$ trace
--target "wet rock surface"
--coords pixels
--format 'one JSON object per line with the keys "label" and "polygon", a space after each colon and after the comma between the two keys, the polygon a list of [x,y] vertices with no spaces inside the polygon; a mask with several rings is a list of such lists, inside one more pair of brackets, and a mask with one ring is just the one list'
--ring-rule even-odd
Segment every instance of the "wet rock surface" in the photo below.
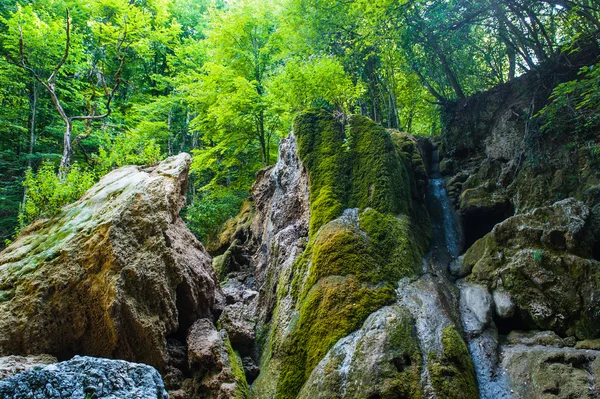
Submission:
{"label": "wet rock surface", "polygon": [[169,399],[160,375],[156,369],[147,365],[131,363],[125,361],[76,356],[71,360],[26,371],[13,377],[0,381],[0,398],[34,398],[57,399],[69,398],[76,399],[95,398],[112,399],[133,398],[156,399]]}
{"label": "wet rock surface", "polygon": [[195,319],[216,317],[222,308],[223,297],[207,253],[181,220],[179,212],[184,204],[188,170],[191,160],[189,154],[180,154],[152,167],[125,166],[106,175],[78,201],[68,206],[53,218],[36,222],[25,230],[0,256],[0,355],[48,353],[63,359],[78,354],[120,358],[150,364],[164,371],[168,363],[167,336],[188,330]]}
{"label": "wet rock surface", "polygon": [[243,398],[247,396],[247,386],[241,362],[231,347],[226,330],[218,331],[210,319],[199,319],[188,331],[187,340],[189,368],[193,377],[184,381],[182,385],[182,389],[188,397],[195,398],[217,399],[234,398]]}

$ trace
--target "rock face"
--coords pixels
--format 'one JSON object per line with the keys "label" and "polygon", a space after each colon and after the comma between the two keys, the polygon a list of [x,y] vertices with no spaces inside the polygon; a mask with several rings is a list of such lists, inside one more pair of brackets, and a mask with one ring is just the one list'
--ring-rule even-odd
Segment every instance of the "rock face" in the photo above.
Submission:
{"label": "rock face", "polygon": [[[588,147],[597,143],[597,137],[580,137],[572,131],[565,130],[561,134],[545,132],[539,127],[544,122],[535,116],[549,101],[552,90],[560,83],[575,79],[580,68],[595,64],[600,56],[600,50],[596,44],[591,44],[579,51],[562,54],[548,61],[539,68],[512,81],[463,100],[451,103],[444,107],[443,118],[443,143],[441,147],[442,162],[451,162],[454,167],[446,179],[450,193],[462,217],[468,246],[489,232],[498,223],[515,214],[527,212],[539,207],[548,206],[565,198],[574,197],[584,201],[594,215],[600,215],[600,165],[597,161],[597,155],[590,152]],[[596,231],[597,258],[600,258],[600,231]]]}
{"label": "rock face", "polygon": [[25,230],[14,243],[0,254],[0,355],[48,353],[64,359],[76,354],[119,358],[150,364],[163,371],[167,363],[167,336],[183,335],[197,318],[215,318],[222,308],[223,296],[210,263],[210,258],[179,217],[179,212],[184,204],[190,155],[180,154],[152,167],[125,166],[106,175],[77,202],[65,208],[53,218],[36,222]]}
{"label": "rock face", "polygon": [[212,322],[207,319],[200,319],[193,324],[187,335],[188,357],[189,368],[193,374],[193,378],[183,383],[184,391],[189,397],[207,399],[221,399],[234,398],[239,399],[247,397],[247,387],[241,360],[234,353],[225,330],[217,331]]}
{"label": "rock face", "polygon": [[[473,271],[468,280],[485,285],[494,292],[494,300],[500,300],[496,308],[504,319],[514,313],[512,322],[526,329],[552,330],[560,334],[572,335],[580,339],[598,338],[600,333],[600,301],[600,263],[592,258],[593,235],[590,230],[589,209],[581,202],[574,199],[566,199],[548,207],[538,208],[531,212],[512,217],[494,227],[493,231],[473,245],[465,255],[464,261]],[[510,301],[503,300],[502,295],[510,295]]]}
{"label": "rock face", "polygon": [[[420,148],[428,145],[400,132],[388,131],[361,117],[352,117],[346,125],[325,111],[308,111],[297,117],[293,134],[281,142],[279,160],[275,167],[260,172],[252,191],[252,199],[237,217],[226,225],[218,241],[208,246],[218,257],[218,265],[228,265],[223,287],[229,302],[219,322],[228,333],[234,350],[242,354],[245,371],[250,381],[256,377],[256,363],[260,364],[259,374],[250,389],[253,398],[309,398],[422,397],[457,398],[466,392],[468,398],[475,398],[477,390],[467,348],[462,338],[458,312],[458,291],[434,276],[422,276],[422,256],[428,246],[430,231],[424,201],[427,184],[427,174]],[[440,331],[427,332],[429,311],[445,305],[449,310],[434,320]],[[421,345],[428,336],[430,345],[423,349]],[[423,307],[420,301],[432,298]],[[423,327],[419,330],[413,327],[416,323]]]}
{"label": "rock face", "polygon": [[555,348],[544,346],[537,346],[530,348],[516,345],[503,347],[501,349],[503,356],[501,366],[506,372],[511,383],[512,399],[542,399],[550,397],[557,398],[596,398],[600,396],[600,385],[597,380],[600,375],[600,352],[589,350],[579,350],[571,348]]}
{"label": "rock face", "polygon": [[76,399],[96,398],[111,399],[133,398],[156,399],[169,399],[160,375],[153,367],[124,361],[75,356],[72,360],[26,371],[13,377],[0,381],[0,398],[34,398],[57,399],[69,398]]}

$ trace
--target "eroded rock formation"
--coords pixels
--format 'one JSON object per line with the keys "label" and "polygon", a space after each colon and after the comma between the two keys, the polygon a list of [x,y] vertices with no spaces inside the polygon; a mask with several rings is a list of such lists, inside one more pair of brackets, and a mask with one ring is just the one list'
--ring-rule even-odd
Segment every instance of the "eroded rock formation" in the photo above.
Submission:
{"label": "eroded rock formation", "polygon": [[224,299],[211,265],[211,258],[182,221],[178,213],[184,204],[190,155],[180,154],[152,167],[124,167],[109,173],[77,202],[65,208],[53,218],[34,222],[0,256],[0,355],[49,353],[63,359],[78,354],[117,358],[146,363],[165,371],[168,363],[167,338],[185,337],[187,330],[197,318],[215,319],[220,313]]}

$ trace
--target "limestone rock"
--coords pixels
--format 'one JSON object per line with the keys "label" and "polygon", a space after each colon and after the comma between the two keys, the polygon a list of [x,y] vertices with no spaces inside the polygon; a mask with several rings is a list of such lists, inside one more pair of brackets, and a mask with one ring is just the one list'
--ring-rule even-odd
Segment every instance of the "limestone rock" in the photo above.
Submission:
{"label": "limestone rock", "polygon": [[156,369],[147,365],[131,363],[125,361],[76,356],[71,360],[43,367],[29,370],[10,378],[0,381],[0,397],[7,398],[83,399],[96,397],[106,399],[138,398],[151,399],[169,399],[162,380]]}
{"label": "limestone rock", "polygon": [[571,398],[596,398],[600,396],[600,386],[597,381],[600,374],[600,352],[588,350],[579,350],[571,348],[559,348],[538,346],[530,347],[517,345],[501,347],[502,357],[501,367],[508,374],[513,399],[543,399],[551,397],[564,399]]}
{"label": "limestone rock", "polygon": [[207,253],[181,220],[179,212],[184,204],[188,172],[191,159],[188,154],[180,154],[151,167],[125,166],[106,175],[78,201],[66,207],[53,218],[38,221],[26,229],[0,256],[0,354],[23,354],[48,353],[62,357],[80,354],[119,358],[147,363],[163,370],[167,362],[167,336],[187,330],[197,318],[214,318],[222,308],[223,299]]}
{"label": "limestone rock", "polygon": [[503,289],[495,289],[492,295],[494,303],[495,314],[499,317],[504,319],[509,318],[513,316],[515,311],[515,305],[510,294]]}
{"label": "limestone rock", "polygon": [[253,316],[252,308],[243,302],[238,302],[234,304],[226,307],[219,320],[220,324],[227,332],[231,342],[234,347],[250,347],[253,343],[255,339],[255,332],[254,330],[256,323]]}
{"label": "limestone rock", "polygon": [[187,338],[189,367],[194,377],[183,384],[184,389],[190,397],[201,399],[245,398],[247,394],[247,386],[241,361],[231,347],[225,330],[217,331],[210,319],[200,319],[190,328]]}
{"label": "limestone rock", "polygon": [[501,288],[509,294],[515,306],[514,315],[524,328],[550,330],[560,334],[573,335],[580,339],[597,338],[600,332],[600,263],[592,258],[592,248],[593,238],[589,231],[589,211],[584,204],[574,199],[566,199],[548,207],[538,208],[531,212],[514,216],[499,224],[486,236],[474,244],[465,255],[464,262],[474,270],[467,280],[484,284],[493,291]]}
{"label": "limestone rock", "polygon": [[56,358],[50,355],[22,356],[16,356],[12,356],[0,357],[0,380],[8,378],[34,367],[45,366],[45,365],[58,362]]}
{"label": "limestone rock", "polygon": [[511,331],[506,339],[507,343],[511,345],[520,345],[533,346],[538,345],[559,347],[572,346],[575,342],[567,338],[564,339],[560,337],[555,333],[551,331]]}
{"label": "limestone rock", "polygon": [[462,282],[458,285],[460,292],[460,300],[459,304],[462,317],[462,322],[465,333],[477,335],[484,331],[492,319],[492,297],[484,286]]}
{"label": "limestone rock", "polygon": [[334,346],[314,370],[298,397],[303,399],[322,398],[333,398],[408,397],[420,390],[420,377],[422,369],[419,346],[411,315],[398,305],[385,307],[369,316],[361,329],[342,339]]}

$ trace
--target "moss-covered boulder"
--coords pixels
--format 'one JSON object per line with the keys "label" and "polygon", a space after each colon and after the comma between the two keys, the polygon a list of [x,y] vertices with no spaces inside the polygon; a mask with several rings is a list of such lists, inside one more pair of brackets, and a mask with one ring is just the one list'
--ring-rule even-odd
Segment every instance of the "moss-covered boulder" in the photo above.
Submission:
{"label": "moss-covered boulder", "polygon": [[178,215],[185,202],[188,169],[192,158],[187,154],[180,154],[152,167],[127,166],[116,170],[105,176],[78,201],[66,207],[53,218],[37,221],[20,234],[13,244],[0,254],[0,355],[50,353],[62,359],[81,354],[124,359],[151,364],[164,373],[168,361],[167,336],[184,334],[197,318],[215,318],[222,307],[223,297],[210,263],[210,258]]}
{"label": "moss-covered boulder", "polygon": [[548,207],[539,208],[529,213],[517,215],[497,225],[492,232],[474,244],[465,255],[464,264],[473,271],[468,280],[486,285],[492,290],[507,291],[516,307],[514,319],[524,329],[530,328],[556,331],[560,334],[574,335],[581,339],[599,337],[600,331],[600,263],[592,257],[594,238],[590,228],[590,211],[583,203],[573,199],[566,199]]}
{"label": "moss-covered boulder", "polygon": [[298,397],[303,399],[322,398],[353,398],[357,399],[377,397],[382,398],[424,398],[421,386],[422,358],[412,317],[409,312],[396,304],[381,309],[370,315],[361,328],[339,341],[335,345],[313,371]]}
{"label": "moss-covered boulder", "polygon": [[[360,327],[368,316],[385,305],[394,302],[396,282],[401,278],[417,276],[420,272],[420,259],[428,244],[428,219],[420,204],[413,200],[423,196],[424,166],[415,140],[404,134],[387,131],[366,118],[354,116],[345,125],[324,111],[309,110],[296,118],[293,131],[298,144],[298,156],[308,171],[310,198],[310,239],[304,252],[295,262],[290,272],[282,275],[278,285],[278,300],[273,323],[264,345],[261,373],[253,387],[256,397],[295,398],[315,368],[336,342]],[[418,227],[414,220],[421,215]],[[280,316],[283,312],[291,317]]]}
{"label": "moss-covered boulder", "polygon": [[600,396],[600,385],[597,380],[600,375],[600,352],[592,350],[584,350],[543,346],[527,347],[518,345],[501,347],[502,357],[501,367],[510,382],[512,398],[517,399],[576,398],[594,398]]}

